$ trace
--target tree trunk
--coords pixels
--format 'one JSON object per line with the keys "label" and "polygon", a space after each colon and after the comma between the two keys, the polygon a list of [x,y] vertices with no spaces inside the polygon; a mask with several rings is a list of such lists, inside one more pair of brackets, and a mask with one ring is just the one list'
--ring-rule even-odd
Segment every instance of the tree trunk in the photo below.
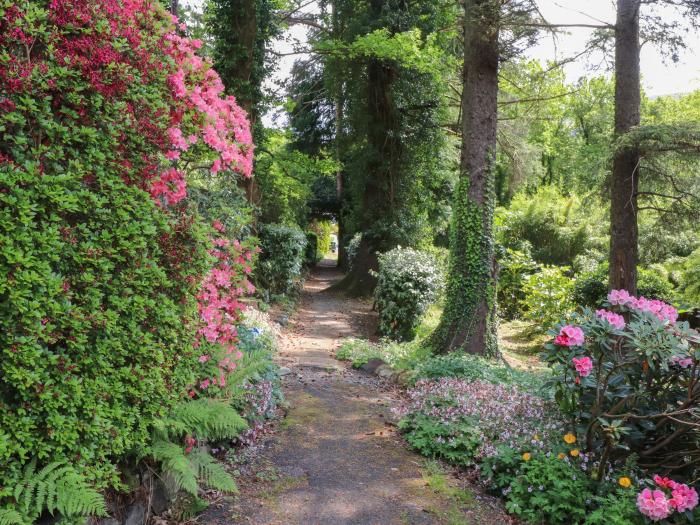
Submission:
{"label": "tree trunk", "polygon": [[450,262],[445,307],[440,324],[432,336],[431,342],[435,352],[442,353],[458,350],[473,354],[494,355],[498,353],[495,332],[495,305],[496,271],[493,234],[493,218],[495,202],[495,166],[499,48],[498,43],[499,3],[492,0],[466,0],[464,30],[464,87],[462,97],[463,128],[461,154],[461,174],[454,194],[450,246]]}
{"label": "tree trunk", "polygon": [[[363,234],[361,242],[349,273],[336,287],[352,295],[363,296],[371,294],[376,284],[376,278],[371,273],[378,270],[378,261],[377,252],[389,250],[397,245],[398,241],[392,237],[392,229],[387,227],[395,213],[394,187],[400,175],[401,165],[401,140],[397,132],[398,124],[398,113],[393,95],[392,86],[398,74],[397,65],[391,61],[371,58],[367,67],[367,99],[368,121],[367,140],[369,148],[362,198],[362,215],[359,226]],[[372,12],[378,18],[382,13],[385,0],[371,0]]]}
{"label": "tree trunk", "polygon": [[[613,161],[613,169],[611,183],[611,226],[609,274],[609,284],[611,289],[624,289],[635,295],[637,291],[638,236],[637,211],[638,172],[640,157],[637,148],[632,147],[616,150]],[[615,133],[618,138],[640,123],[640,63],[639,16],[640,0],[617,0],[617,13],[615,53]]]}
{"label": "tree trunk", "polygon": [[178,10],[178,4],[179,4],[178,0],[171,0],[170,7],[170,11],[172,14],[177,16]]}

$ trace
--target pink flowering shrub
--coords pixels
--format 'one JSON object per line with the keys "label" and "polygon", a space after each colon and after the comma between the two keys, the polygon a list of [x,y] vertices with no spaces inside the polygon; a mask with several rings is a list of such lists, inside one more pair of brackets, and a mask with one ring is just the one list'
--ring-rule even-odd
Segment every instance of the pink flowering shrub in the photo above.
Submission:
{"label": "pink flowering shrub", "polygon": [[208,62],[195,55],[200,44],[177,35],[172,17],[159,3],[146,0],[11,0],[0,3],[0,378],[0,505],[11,494],[22,467],[36,457],[40,466],[51,461],[67,462],[99,488],[123,485],[118,465],[136,450],[148,448],[154,421],[184,399],[201,396],[224,396],[239,362],[236,327],[242,306],[241,296],[253,290],[248,278],[254,250],[231,241],[220,223],[209,226],[187,206],[187,166],[202,166],[209,177],[223,170],[233,176],[250,177],[253,149],[247,117],[232,97],[224,97],[221,81]]}
{"label": "pink flowering shrub", "polygon": [[[687,323],[678,322],[675,308],[660,301],[634,297],[623,290],[614,290],[609,295],[608,308],[595,311],[587,310],[568,318],[573,322],[550,331],[553,341],[547,344],[544,357],[553,369],[557,403],[570,416],[586,450],[599,458],[597,478],[602,479],[611,463],[619,464],[631,453],[638,455],[638,466],[650,469],[662,465],[677,475],[693,479],[699,474],[700,452],[696,428],[700,422],[700,370],[698,348],[700,337]],[[652,493],[645,505],[663,510]]]}

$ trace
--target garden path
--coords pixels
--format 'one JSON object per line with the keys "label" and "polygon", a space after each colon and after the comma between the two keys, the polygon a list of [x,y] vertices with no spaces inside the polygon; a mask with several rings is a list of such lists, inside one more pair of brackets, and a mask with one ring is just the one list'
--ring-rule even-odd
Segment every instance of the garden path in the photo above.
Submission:
{"label": "garden path", "polygon": [[[398,391],[378,378],[351,369],[332,356],[344,338],[368,336],[374,332],[376,320],[368,303],[333,293],[326,290],[343,275],[326,261],[314,270],[305,285],[299,308],[285,329],[278,363],[292,371],[283,378],[283,390],[290,407],[285,418],[263,444],[251,466],[241,468],[240,495],[214,503],[197,522],[206,524],[299,525],[506,524],[511,522],[497,501],[479,494],[477,490],[450,474],[436,473],[436,467],[410,451],[389,421],[390,407],[397,401]],[[455,487],[467,488],[465,493]]]}

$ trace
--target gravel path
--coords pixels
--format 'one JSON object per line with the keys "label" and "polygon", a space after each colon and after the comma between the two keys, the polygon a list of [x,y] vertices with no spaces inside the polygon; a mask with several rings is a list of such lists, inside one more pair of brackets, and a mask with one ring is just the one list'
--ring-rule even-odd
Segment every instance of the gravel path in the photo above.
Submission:
{"label": "gravel path", "polygon": [[283,378],[283,389],[290,408],[285,418],[263,444],[252,464],[242,468],[241,493],[232,499],[216,501],[197,522],[206,524],[307,525],[503,524],[511,523],[497,501],[481,495],[464,481],[436,472],[436,467],[409,450],[389,421],[389,409],[397,400],[398,392],[381,380],[351,369],[334,359],[334,352],[344,338],[367,336],[373,333],[376,321],[368,303],[324,291],[343,276],[334,268],[321,265],[312,274],[306,284],[299,308],[285,329],[279,363],[292,371]]}

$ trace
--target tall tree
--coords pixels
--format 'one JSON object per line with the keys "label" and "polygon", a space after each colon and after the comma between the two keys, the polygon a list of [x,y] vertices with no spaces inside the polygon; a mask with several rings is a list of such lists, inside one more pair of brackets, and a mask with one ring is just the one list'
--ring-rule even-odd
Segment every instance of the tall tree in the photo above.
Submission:
{"label": "tall tree", "polygon": [[462,101],[462,134],[460,175],[453,199],[453,214],[450,244],[450,261],[445,307],[440,324],[432,336],[432,344],[436,352],[445,352],[458,349],[475,354],[492,354],[496,352],[494,322],[496,275],[493,235],[493,218],[495,202],[495,169],[499,50],[500,3],[492,0],[466,0],[464,22],[464,61]]}
{"label": "tall tree", "polygon": [[[612,175],[610,187],[611,219],[609,282],[611,289],[624,289],[635,295],[637,290],[638,237],[638,225],[637,221],[640,154],[638,148],[631,143],[628,147],[615,149]],[[615,29],[615,133],[619,138],[640,124],[640,106],[641,102],[640,79],[640,54],[639,21],[641,0],[617,0],[617,19]]]}

